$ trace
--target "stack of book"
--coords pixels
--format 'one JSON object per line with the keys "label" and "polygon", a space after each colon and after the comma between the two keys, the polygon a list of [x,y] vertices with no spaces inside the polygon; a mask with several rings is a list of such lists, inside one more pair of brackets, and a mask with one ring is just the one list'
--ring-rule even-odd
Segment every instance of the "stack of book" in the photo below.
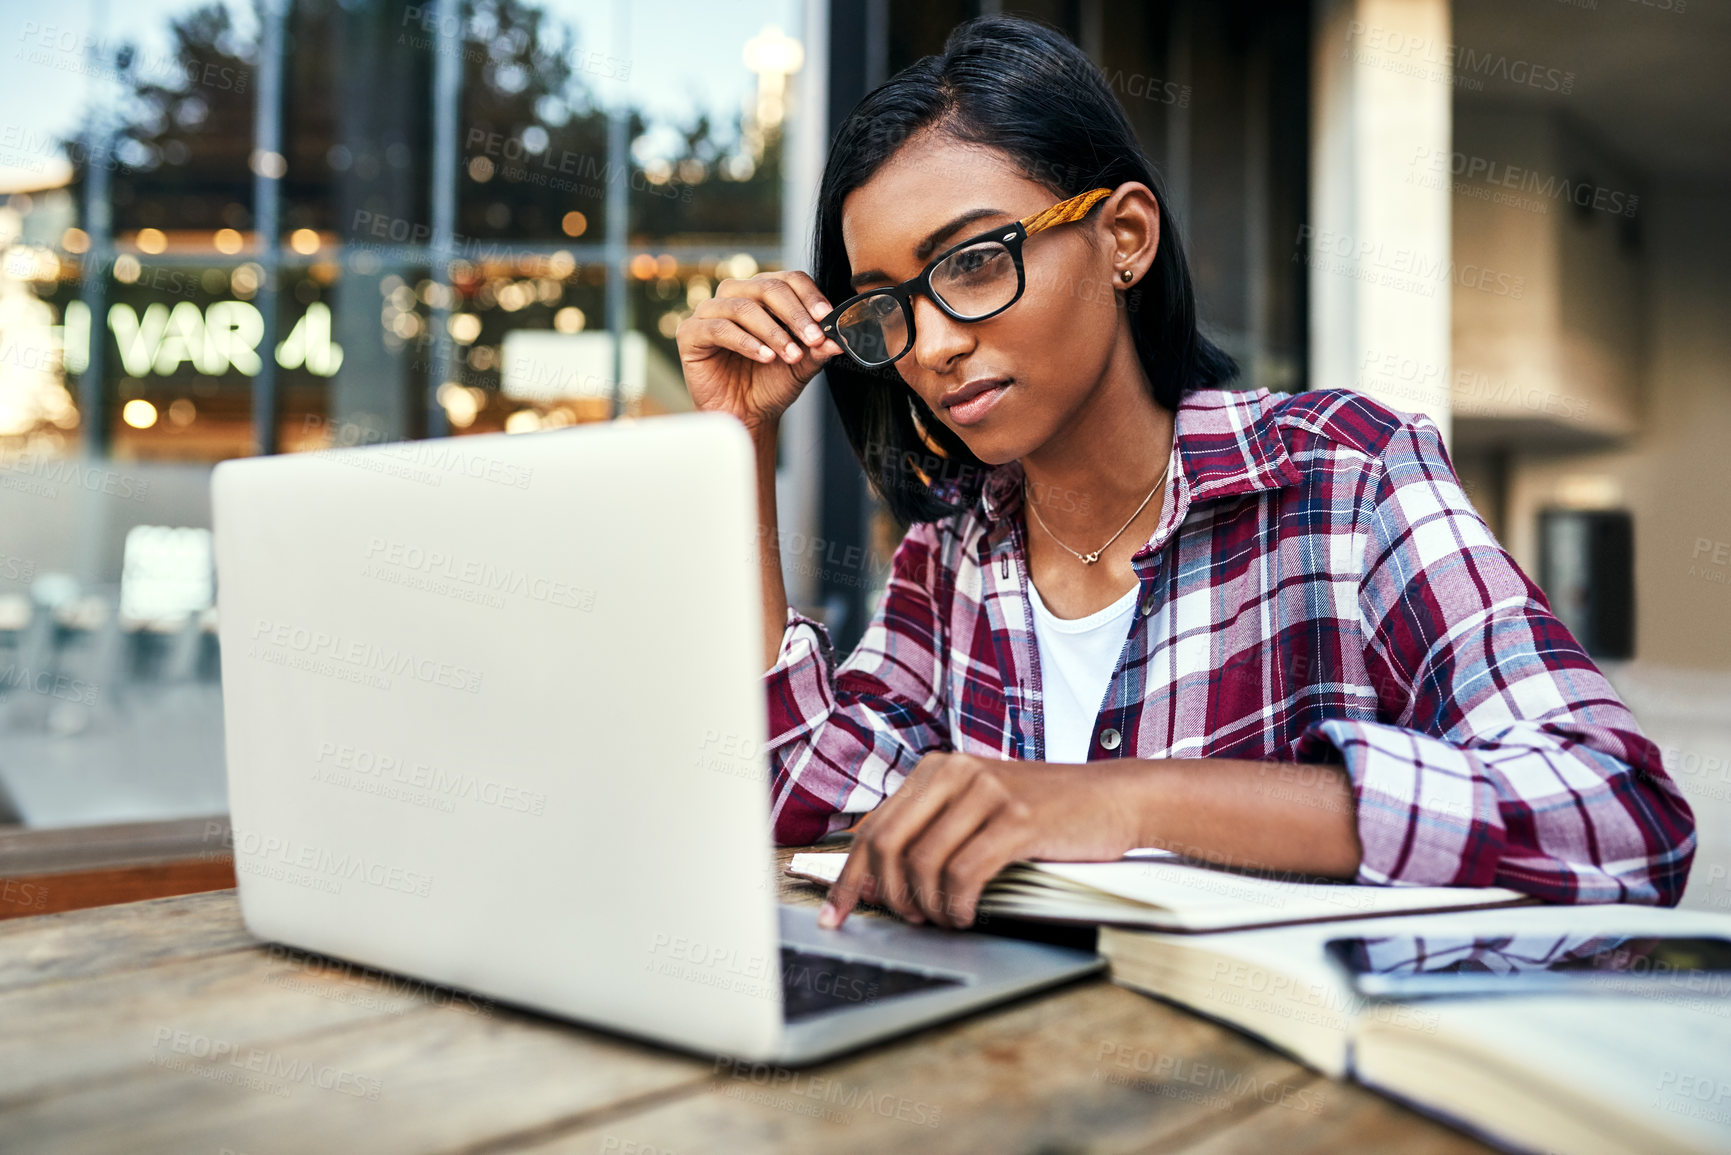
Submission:
{"label": "stack of book", "polygon": [[[1731,973],[1692,983],[1563,984],[1542,994],[1521,983],[1498,995],[1489,977],[1610,940],[1670,937],[1731,938],[1731,917],[1638,906],[1546,906],[1504,889],[1385,887],[1290,881],[1216,869],[1157,851],[1138,851],[1115,863],[1014,863],[987,886],[978,905],[981,916],[1101,924],[1099,948],[1109,961],[1113,980],[1248,1032],[1331,1077],[1354,1079],[1505,1146],[1558,1153],[1731,1151]],[[1474,974],[1477,993],[1440,997],[1371,998],[1363,995],[1327,945],[1346,938],[1389,944],[1410,956],[1390,971]],[[796,854],[788,873],[815,881],[834,882],[846,854]],[[1462,965],[1463,943],[1481,953]]]}

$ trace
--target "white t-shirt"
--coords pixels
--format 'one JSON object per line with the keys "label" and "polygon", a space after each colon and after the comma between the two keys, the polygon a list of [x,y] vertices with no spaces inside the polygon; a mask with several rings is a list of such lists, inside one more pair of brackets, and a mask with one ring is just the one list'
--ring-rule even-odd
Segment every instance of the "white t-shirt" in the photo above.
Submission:
{"label": "white t-shirt", "polygon": [[1030,580],[1028,587],[1032,604],[1035,639],[1040,664],[1046,761],[1068,763],[1086,762],[1097,716],[1128,634],[1128,623],[1136,608],[1139,588],[1134,587],[1112,604],[1080,619],[1063,619],[1052,615]]}

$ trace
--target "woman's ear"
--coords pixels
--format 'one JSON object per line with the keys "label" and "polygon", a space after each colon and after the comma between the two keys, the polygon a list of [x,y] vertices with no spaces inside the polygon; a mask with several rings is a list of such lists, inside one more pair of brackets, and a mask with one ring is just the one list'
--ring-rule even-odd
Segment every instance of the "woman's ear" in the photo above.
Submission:
{"label": "woman's ear", "polygon": [[1125,289],[1139,282],[1153,264],[1159,246],[1161,221],[1158,203],[1149,187],[1138,182],[1128,182],[1118,187],[1102,204],[1102,225],[1110,234],[1111,246],[1109,251],[1114,286]]}

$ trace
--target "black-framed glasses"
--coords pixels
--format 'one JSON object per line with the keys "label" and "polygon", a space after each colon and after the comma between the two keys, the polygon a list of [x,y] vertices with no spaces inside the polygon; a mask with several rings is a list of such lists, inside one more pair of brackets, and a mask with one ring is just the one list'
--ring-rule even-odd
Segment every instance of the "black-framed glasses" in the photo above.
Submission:
{"label": "black-framed glasses", "polygon": [[1050,227],[1082,219],[1112,189],[1096,188],[1011,224],[1000,226],[955,245],[934,257],[916,277],[896,285],[869,290],[840,303],[820,325],[859,366],[876,369],[896,361],[912,347],[914,339],[913,297],[916,293],[928,298],[949,317],[960,322],[980,322],[1005,311],[1021,297],[1027,288],[1021,247],[1027,238]]}

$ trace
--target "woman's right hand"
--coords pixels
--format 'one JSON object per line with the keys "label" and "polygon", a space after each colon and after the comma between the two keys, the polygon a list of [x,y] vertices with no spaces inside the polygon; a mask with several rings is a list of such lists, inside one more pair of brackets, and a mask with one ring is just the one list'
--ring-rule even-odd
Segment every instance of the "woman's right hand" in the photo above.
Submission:
{"label": "woman's right hand", "polygon": [[830,305],[807,273],[792,271],[763,273],[748,279],[724,279],[714,297],[699,304],[677,329],[676,338],[685,381],[697,408],[734,414],[753,433],[772,427],[821,367],[842,349],[819,330],[817,322],[829,314]]}

